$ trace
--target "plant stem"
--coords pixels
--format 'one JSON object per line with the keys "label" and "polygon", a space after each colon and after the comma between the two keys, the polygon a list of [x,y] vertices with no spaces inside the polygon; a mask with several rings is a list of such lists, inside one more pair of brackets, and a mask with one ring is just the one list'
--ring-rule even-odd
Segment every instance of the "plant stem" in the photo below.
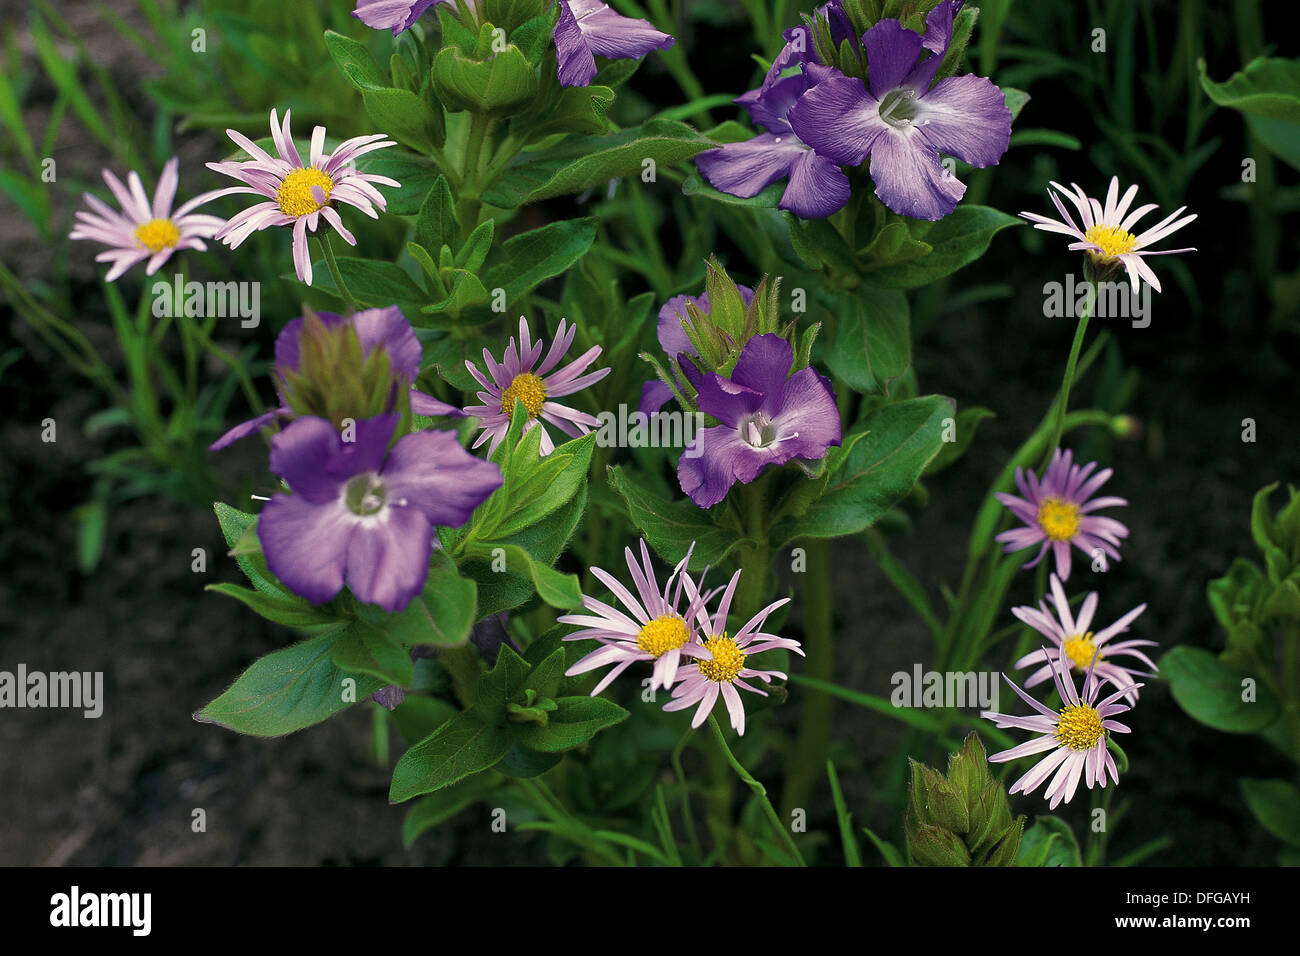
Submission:
{"label": "plant stem", "polygon": [[340,271],[327,233],[319,236],[319,242],[322,249],[327,267],[349,314],[357,312],[357,304],[345,284]]}
{"label": "plant stem", "polygon": [[1096,285],[1088,279],[1089,292],[1083,311],[1079,318],[1067,363],[1057,404],[1052,439],[1047,446],[1042,467],[1046,467],[1059,445],[1062,435],[1077,363],[1096,295]]}
{"label": "plant stem", "polygon": [[688,839],[697,861],[701,859],[703,855],[696,830],[690,803],[689,790],[681,760],[682,753],[686,745],[694,734],[694,728],[688,728],[673,750],[670,756],[670,761],[677,778],[681,793],[681,812]]}
{"label": "plant stem", "polygon": [[[807,656],[806,675],[830,683],[833,677],[834,651],[832,625],[829,546],[826,540],[806,541],[807,567],[803,589],[804,647]],[[788,816],[796,807],[805,807],[826,763],[831,727],[832,698],[824,693],[807,688],[803,700],[799,732],[791,755],[787,781],[782,797],[783,811]]]}
{"label": "plant stem", "polygon": [[767,795],[764,786],[751,776],[734,755],[728,746],[721,728],[715,716],[711,714],[708,719],[719,748],[737,775],[759,799],[766,815],[773,828],[777,831],[791,856],[799,866],[807,866],[790,833],[782,823]]}

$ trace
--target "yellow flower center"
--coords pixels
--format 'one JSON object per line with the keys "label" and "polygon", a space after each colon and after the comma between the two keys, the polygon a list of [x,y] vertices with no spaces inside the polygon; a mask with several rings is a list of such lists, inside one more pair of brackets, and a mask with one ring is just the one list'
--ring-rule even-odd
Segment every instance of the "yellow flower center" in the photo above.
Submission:
{"label": "yellow flower center", "polygon": [[513,412],[516,397],[524,406],[530,419],[535,419],[541,414],[547,395],[547,390],[542,378],[528,372],[516,376],[502,394],[500,410],[502,414],[510,416]]}
{"label": "yellow flower center", "polygon": [[747,657],[739,648],[735,641],[725,634],[712,636],[703,643],[703,647],[713,654],[713,660],[699,660],[697,664],[699,671],[709,680],[715,682],[732,682],[739,674]]}
{"label": "yellow flower center", "polygon": [[689,640],[689,632],[682,617],[665,615],[654,619],[642,627],[638,635],[637,642],[639,649],[656,657],[668,651],[682,647]]}
{"label": "yellow flower center", "polygon": [[1087,705],[1065,707],[1061,710],[1055,737],[1064,745],[1073,751],[1085,751],[1091,749],[1105,734],[1100,713],[1094,708]]}
{"label": "yellow flower center", "polygon": [[1102,655],[1093,643],[1093,631],[1082,635],[1074,635],[1064,642],[1063,649],[1065,654],[1078,669],[1085,670],[1091,666],[1095,655],[1097,660],[1102,660]]}
{"label": "yellow flower center", "polygon": [[[318,211],[327,204],[334,184],[332,179],[323,171],[313,168],[299,168],[291,171],[284,178],[277,193],[277,203],[280,209],[285,215],[298,217]],[[313,187],[319,186],[324,194],[327,203],[318,203],[313,195]]]}
{"label": "yellow flower center", "polygon": [[1136,244],[1136,239],[1132,233],[1120,229],[1116,227],[1102,224],[1096,224],[1086,230],[1085,237],[1088,241],[1094,243],[1101,249],[1100,253],[1093,251],[1092,254],[1103,259],[1114,259],[1120,255],[1134,251]]}
{"label": "yellow flower center", "polygon": [[174,246],[179,240],[180,236],[178,228],[168,219],[161,219],[155,218],[138,226],[134,233],[136,239],[153,253],[157,253],[166,248]]}
{"label": "yellow flower center", "polygon": [[1053,541],[1067,541],[1073,538],[1079,529],[1080,521],[1078,506],[1055,497],[1048,497],[1041,504],[1036,518],[1044,533]]}

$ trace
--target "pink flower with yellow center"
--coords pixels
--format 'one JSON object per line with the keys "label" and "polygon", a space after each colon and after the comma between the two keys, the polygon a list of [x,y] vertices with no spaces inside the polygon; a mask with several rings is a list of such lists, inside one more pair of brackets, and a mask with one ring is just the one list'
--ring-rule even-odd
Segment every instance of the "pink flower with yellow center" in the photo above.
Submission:
{"label": "pink flower with yellow center", "polygon": [[380,133],[346,139],[330,154],[324,152],[326,128],[316,125],[312,135],[308,160],[305,164],[290,134],[290,110],[281,123],[274,108],[269,116],[272,138],[278,155],[273,157],[241,133],[229,128],[226,134],[252,157],[251,161],[207,163],[209,168],[240,181],[245,185],[219,190],[211,196],[238,194],[258,195],[264,199],[230,219],[215,236],[234,249],[255,231],[276,226],[291,226],[294,264],[298,279],[312,285],[312,264],[307,245],[307,232],[316,232],[322,218],[351,246],[357,242],[343,224],[336,207],[340,204],[352,206],[371,218],[379,218],[376,209],[384,210],[387,202],[374,184],[397,187],[401,184],[388,177],[358,172],[354,161],[363,154],[397,144]]}
{"label": "pink flower with yellow center", "polygon": [[724,701],[730,717],[730,723],[739,735],[743,735],[746,721],[745,708],[738,689],[765,696],[766,692],[746,681],[756,679],[769,684],[774,677],[784,679],[787,675],[781,671],[757,669],[749,665],[749,658],[766,651],[781,648],[803,655],[799,642],[761,631],[769,615],[789,602],[789,598],[780,599],[759,611],[732,636],[728,633],[727,620],[735,590],[742,572],[738,569],[729,581],[715,613],[710,617],[705,601],[697,601],[699,591],[688,575],[682,575],[702,639],[698,644],[703,652],[696,661],[683,667],[671,701],[664,706],[664,711],[675,711],[697,706],[691,727],[698,727],[707,719],[720,696]]}
{"label": "pink flower with yellow center", "polygon": [[[1100,595],[1094,591],[1086,596],[1076,618],[1071,611],[1069,602],[1059,578],[1052,574],[1050,584],[1055,614],[1044,599],[1038,608],[1024,606],[1011,609],[1014,615],[1052,641],[1054,646],[1037,649],[1015,662],[1015,668],[1022,668],[1037,664],[1041,665],[1023,684],[1027,689],[1045,681],[1055,672],[1075,671],[1084,674],[1091,668],[1100,680],[1105,680],[1117,687],[1127,687],[1131,690],[1126,696],[1131,704],[1137,704],[1136,676],[1149,676],[1158,670],[1156,664],[1139,647],[1157,645],[1153,640],[1132,640],[1110,643],[1113,638],[1128,631],[1130,625],[1148,606],[1144,603],[1129,611],[1112,624],[1095,632],[1091,630]],[[1116,658],[1135,658],[1150,669],[1150,673],[1132,670],[1130,665],[1118,663]]]}
{"label": "pink flower with yellow center", "polygon": [[1119,561],[1118,545],[1129,533],[1127,527],[1117,520],[1091,513],[1102,508],[1127,505],[1127,500],[1117,497],[1092,497],[1114,472],[1108,467],[1094,474],[1097,462],[1081,466],[1073,464],[1072,452],[1057,448],[1041,482],[1033,470],[1016,469],[1015,480],[1022,497],[999,492],[995,496],[1026,526],[1001,533],[994,539],[1004,544],[1007,554],[1041,544],[1039,553],[1025,568],[1036,566],[1050,547],[1055,557],[1057,573],[1062,581],[1068,580],[1071,568],[1071,544],[1093,560],[1100,555]]}
{"label": "pink flower with yellow center", "polygon": [[97,262],[113,262],[105,280],[113,281],[138,262],[147,260],[146,275],[153,275],[178,249],[206,250],[204,239],[213,238],[224,222],[217,216],[196,214],[191,211],[216,196],[212,191],[196,196],[173,211],[172,207],[178,184],[178,159],[174,156],[164,165],[152,202],[145,192],[139,175],[133,170],[128,175],[129,190],[111,171],[103,170],[103,178],[121,207],[120,213],[90,193],[82,194],[91,212],[79,211],[75,214],[77,222],[68,238],[98,241],[111,248],[95,256]]}
{"label": "pink flower with yellow center", "polygon": [[1025,717],[982,711],[981,717],[993,721],[998,728],[1017,728],[1037,732],[1040,736],[988,758],[990,762],[1005,762],[1021,757],[1047,752],[1046,756],[1012,785],[1008,792],[1029,794],[1051,778],[1044,794],[1051,809],[1072,799],[1082,778],[1088,788],[1106,786],[1106,773],[1118,784],[1118,769],[1105,744],[1109,733],[1130,733],[1130,728],[1111,718],[1131,709],[1117,701],[1135,688],[1123,687],[1099,701],[1098,693],[1102,683],[1091,669],[1086,673],[1082,695],[1077,691],[1070,671],[1052,674],[1063,705],[1058,713],[1036,701],[1003,675],[1015,693],[1037,713]]}
{"label": "pink flower with yellow center", "polygon": [[[521,315],[519,326],[519,345],[512,336],[500,364],[485,347],[483,355],[487,376],[467,359],[466,367],[483,389],[476,393],[481,405],[466,406],[463,412],[478,419],[483,431],[474,444],[474,449],[490,440],[489,456],[495,451],[508,432],[516,398],[522,403],[527,414],[525,433],[545,421],[572,437],[578,437],[599,424],[595,417],[553,400],[575,393],[603,379],[612,369],[606,368],[583,374],[602,352],[601,346],[594,346],[564,368],[555,370],[576,336],[576,326],[561,320],[551,347],[542,361],[543,343],[532,340],[527,320]],[[543,427],[539,453],[547,456],[556,448],[549,432]]]}

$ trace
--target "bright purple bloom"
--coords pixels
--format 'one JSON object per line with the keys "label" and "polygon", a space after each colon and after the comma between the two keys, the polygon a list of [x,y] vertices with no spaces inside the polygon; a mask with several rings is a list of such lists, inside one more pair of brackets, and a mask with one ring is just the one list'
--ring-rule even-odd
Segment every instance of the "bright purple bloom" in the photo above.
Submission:
{"label": "bright purple bloom", "polygon": [[[359,0],[352,15],[369,27],[376,29],[390,29],[395,37],[410,27],[420,15],[430,7],[438,3],[450,3],[455,7],[455,0]],[[472,10],[474,0],[470,0]]]}
{"label": "bright purple bloom", "polygon": [[753,90],[734,100],[749,111],[757,124],[768,130],[747,141],[730,144],[698,154],[696,163],[702,175],[717,189],[742,198],[752,198],[770,184],[782,178],[788,178],[788,184],[778,205],[804,219],[824,218],[844,207],[850,196],[849,180],[837,162],[818,153],[795,133],[788,118],[796,104],[816,83],[807,72],[779,79],[767,90]]}
{"label": "bright purple bloom", "polygon": [[779,466],[795,458],[816,460],[825,456],[828,448],[841,442],[841,423],[836,398],[828,382],[814,368],[805,368],[789,376],[795,355],[789,342],[773,333],[752,337],[744,346],[730,378],[714,373],[690,375],[698,393],[698,408],[722,423],[702,430],[694,442],[703,450],[698,458],[680,457],[677,474],[682,490],[702,509],[720,503],[736,480],[748,484],[768,465]]}
{"label": "bright purple bloom", "polygon": [[803,95],[789,112],[789,123],[800,139],[829,160],[855,168],[871,157],[870,171],[879,197],[894,213],[934,221],[952,212],[967,187],[944,169],[938,153],[948,153],[977,168],[996,164],[1009,146],[1011,115],[1001,90],[985,78],[970,75],[949,77],[930,87],[951,36],[953,5],[947,0],[929,13],[926,36],[904,28],[897,19],[880,20],[862,37],[869,65],[869,89],[861,80],[840,75],[823,80]]}
{"label": "bright purple bloom", "polygon": [[647,20],[624,17],[616,13],[602,0],[559,0],[560,16],[554,34],[558,63],[557,76],[563,86],[588,86],[597,73],[594,55],[615,59],[630,59],[641,58],[656,49],[665,50],[674,46],[674,38],[656,29]]}
{"label": "bright purple bloom", "polygon": [[[674,296],[668,300],[658,313],[658,339],[665,354],[672,360],[681,354],[693,356],[698,355],[685,330],[690,321],[687,305],[693,302],[703,314],[709,314],[710,308],[709,296],[706,291],[698,297],[683,295]],[[657,379],[644,382],[639,410],[648,416],[658,411],[673,394],[668,385]],[[753,298],[753,290],[746,286],[737,284],[744,305],[748,308]]]}
{"label": "bright purple bloom", "polygon": [[469,454],[450,431],[422,431],[405,435],[388,450],[399,416],[390,414],[355,422],[354,441],[348,441],[324,418],[306,417],[295,420],[272,440],[270,469],[286,481],[293,494],[276,493],[263,509],[258,521],[258,531],[269,570],[295,593],[318,605],[332,599],[346,583],[359,600],[396,614],[422,591],[428,574],[435,526],[460,526],[502,482],[498,467]]}
{"label": "bright purple bloom", "polygon": [[1033,471],[1016,468],[1015,480],[1022,497],[999,492],[995,496],[1027,526],[1000,533],[995,540],[1005,544],[1005,552],[1009,553],[1042,544],[1039,554],[1023,567],[1034,567],[1051,546],[1055,557],[1057,573],[1062,581],[1068,580],[1071,568],[1071,543],[1091,559],[1097,550],[1116,561],[1120,560],[1118,545],[1129,533],[1125,525],[1114,519],[1090,514],[1101,508],[1127,505],[1127,500],[1117,497],[1091,497],[1114,473],[1109,467],[1092,475],[1096,462],[1081,466],[1073,465],[1072,452],[1057,448],[1041,482]]}
{"label": "bright purple bloom", "polygon": [[[765,94],[778,80],[785,70],[796,65],[821,64],[811,37],[809,27],[801,24],[784,31],[783,37],[787,42],[774,60],[760,88],[760,92]],[[860,42],[839,0],[830,0],[815,11],[815,15],[829,24],[833,46],[838,50],[843,40],[850,40],[855,49],[860,49]]]}
{"label": "bright purple bloom", "polygon": [[[359,311],[347,319],[333,313],[317,313],[317,317],[331,330],[350,323],[355,329],[365,358],[376,348],[383,348],[387,353],[392,374],[410,388],[410,406],[412,413],[421,415],[465,417],[460,410],[415,389],[411,385],[419,375],[422,350],[414,331],[397,306]],[[275,344],[276,372],[281,377],[299,370],[300,340],[304,325],[304,318],[296,318],[287,324],[278,336]],[[208,450],[220,450],[280,418],[292,418],[294,413],[280,394],[280,406],[234,427],[212,444]]]}
{"label": "bright purple bloom", "polygon": [[1076,618],[1072,615],[1069,602],[1059,578],[1052,574],[1050,583],[1055,615],[1044,599],[1037,608],[1026,606],[1011,609],[1014,615],[1052,641],[1053,647],[1042,647],[1024,656],[1015,663],[1016,669],[1041,664],[1023,684],[1027,689],[1045,681],[1055,672],[1062,673],[1073,669],[1081,674],[1093,669],[1099,679],[1108,681],[1116,687],[1132,687],[1127,700],[1135,705],[1138,699],[1134,676],[1151,676],[1132,669],[1132,665],[1116,663],[1116,657],[1133,657],[1156,673],[1158,665],[1137,647],[1157,645],[1153,640],[1131,640],[1109,643],[1115,637],[1128,631],[1129,625],[1143,613],[1147,605],[1143,603],[1125,614],[1114,623],[1095,632],[1090,631],[1099,601],[1098,591],[1089,592]]}

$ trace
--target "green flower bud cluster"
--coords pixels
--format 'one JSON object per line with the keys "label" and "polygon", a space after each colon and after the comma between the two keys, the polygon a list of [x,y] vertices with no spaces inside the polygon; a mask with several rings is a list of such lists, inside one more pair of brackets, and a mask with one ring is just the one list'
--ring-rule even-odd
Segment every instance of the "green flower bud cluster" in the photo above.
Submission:
{"label": "green flower bud cluster", "polygon": [[990,773],[985,750],[977,734],[972,732],[966,737],[961,751],[950,757],[947,776],[915,760],[909,760],[912,776],[904,829],[912,864],[922,866],[1016,866],[1025,819],[1011,816],[1007,796],[1002,786]]}

